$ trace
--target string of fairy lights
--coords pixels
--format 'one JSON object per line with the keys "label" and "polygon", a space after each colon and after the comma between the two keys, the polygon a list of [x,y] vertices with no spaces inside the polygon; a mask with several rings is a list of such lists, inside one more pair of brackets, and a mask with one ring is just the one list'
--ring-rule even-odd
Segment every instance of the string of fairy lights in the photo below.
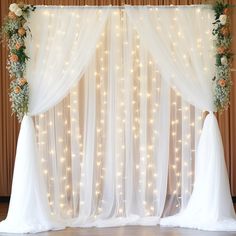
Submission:
{"label": "string of fairy lights", "polygon": [[[135,29],[126,24],[127,20],[122,9],[113,12],[97,45],[95,55],[79,83],[62,102],[48,112],[40,115],[35,118],[37,137],[43,172],[47,183],[48,194],[47,195],[52,214],[58,214],[66,219],[80,215],[84,215],[96,218],[112,209],[114,215],[119,217],[126,216],[133,210],[143,216],[156,216],[159,211],[158,199],[162,193],[158,183],[160,175],[160,167],[156,160],[157,154],[162,147],[158,146],[162,135],[158,129],[160,120],[161,105],[163,82],[155,62],[146,50]],[[202,125],[202,112],[182,100],[179,92],[174,88],[168,88],[170,95],[165,104],[170,105],[169,161],[167,199],[174,204],[175,211],[185,204],[192,190],[195,151]],[[196,48],[201,54],[201,38],[196,41]],[[54,14],[47,10],[43,13],[53,18]],[[75,11],[71,16],[79,19],[80,15]],[[57,34],[64,34],[61,30]],[[176,20],[175,14],[172,20]],[[53,35],[49,40],[53,40]],[[111,202],[108,197],[112,197]],[[188,63],[186,58],[186,67]]]}

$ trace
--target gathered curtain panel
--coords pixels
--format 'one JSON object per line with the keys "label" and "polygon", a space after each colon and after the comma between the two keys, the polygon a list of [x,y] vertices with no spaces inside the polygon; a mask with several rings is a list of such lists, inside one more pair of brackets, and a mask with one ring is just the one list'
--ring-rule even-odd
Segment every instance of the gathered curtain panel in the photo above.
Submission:
{"label": "gathered curtain panel", "polygon": [[[28,63],[26,76],[30,87],[30,97],[29,112],[22,122],[18,141],[10,205],[7,218],[0,223],[0,232],[17,233],[33,233],[50,230],[57,230],[66,227],[106,227],[126,225],[155,225],[188,227],[206,230],[236,231],[235,215],[230,193],[227,171],[225,166],[223,147],[217,121],[214,115],[212,80],[214,76],[214,52],[212,32],[213,12],[208,6],[174,7],[135,7],[125,6],[124,8],[114,7],[38,7],[28,22],[33,37],[27,37],[27,49],[30,59]],[[201,119],[203,110],[209,112],[201,128]]]}

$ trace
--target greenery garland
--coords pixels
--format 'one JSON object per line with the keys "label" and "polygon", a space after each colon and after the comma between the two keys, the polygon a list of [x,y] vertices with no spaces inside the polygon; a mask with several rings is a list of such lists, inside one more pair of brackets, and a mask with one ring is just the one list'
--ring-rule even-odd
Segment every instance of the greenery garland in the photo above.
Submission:
{"label": "greenery garland", "polygon": [[27,80],[25,77],[26,65],[26,61],[30,58],[26,55],[25,48],[25,40],[26,36],[30,33],[30,30],[25,24],[30,15],[31,12],[35,10],[35,7],[31,5],[19,4],[14,3],[10,5],[8,15],[5,19],[2,28],[2,35],[3,39],[7,42],[9,53],[7,64],[7,68],[9,72],[11,80],[10,87],[10,91],[9,95],[12,105],[11,105],[13,113],[16,113],[19,123],[23,117],[28,111],[29,92],[29,88]]}
{"label": "greenery garland", "polygon": [[216,74],[213,80],[214,82],[214,103],[217,111],[222,111],[228,108],[230,101],[230,93],[232,85],[231,74],[231,70],[230,70],[232,62],[233,56],[231,52],[231,46],[232,38],[230,30],[229,13],[229,5],[224,3],[221,1],[217,1],[213,7],[215,14],[214,28],[212,33],[215,38],[216,56],[215,54],[216,62]]}

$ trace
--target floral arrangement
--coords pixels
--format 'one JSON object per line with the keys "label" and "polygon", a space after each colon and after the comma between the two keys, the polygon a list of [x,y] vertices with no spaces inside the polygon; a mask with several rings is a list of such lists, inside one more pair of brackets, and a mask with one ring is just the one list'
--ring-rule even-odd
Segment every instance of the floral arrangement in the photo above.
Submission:
{"label": "floral arrangement", "polygon": [[216,74],[213,80],[214,82],[214,103],[218,111],[222,111],[228,108],[230,100],[230,93],[232,84],[231,77],[231,71],[230,69],[232,61],[233,54],[231,52],[231,47],[230,49],[232,39],[230,31],[229,12],[229,5],[224,3],[221,1],[217,1],[213,8],[215,13],[215,17],[214,28],[212,33],[215,38],[216,54],[215,56],[216,60]]}
{"label": "floral arrangement", "polygon": [[10,5],[8,15],[5,19],[2,28],[2,35],[3,39],[7,42],[9,53],[7,64],[7,68],[9,72],[11,80],[10,87],[10,92],[9,94],[13,113],[16,113],[19,121],[21,121],[24,115],[28,112],[29,90],[27,79],[25,77],[26,65],[26,61],[30,58],[26,55],[25,48],[25,39],[30,30],[25,24],[31,12],[35,10],[34,6],[30,5],[18,4],[14,3]]}

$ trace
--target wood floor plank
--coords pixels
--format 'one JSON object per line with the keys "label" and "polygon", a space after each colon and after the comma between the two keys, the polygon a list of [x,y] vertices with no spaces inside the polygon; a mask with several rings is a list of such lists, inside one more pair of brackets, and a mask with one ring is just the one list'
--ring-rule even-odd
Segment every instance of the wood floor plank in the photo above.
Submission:
{"label": "wood floor plank", "polygon": [[[126,226],[124,227],[102,228],[68,228],[64,230],[58,231],[54,231],[46,232],[35,234],[26,234],[26,236],[236,236],[236,232],[211,232],[195,230],[179,228],[166,228],[158,226]],[[7,212],[8,204],[4,203],[0,203],[0,220],[5,219]],[[4,234],[0,233],[0,236],[17,236],[19,235],[24,236],[21,234]]]}
{"label": "wood floor plank", "polygon": [[125,227],[103,228],[69,228],[65,230],[61,231],[48,232],[42,233],[35,235],[36,236],[229,236],[235,236],[236,232],[210,232],[204,231],[194,230],[179,228],[162,228],[158,226],[125,226]]}

